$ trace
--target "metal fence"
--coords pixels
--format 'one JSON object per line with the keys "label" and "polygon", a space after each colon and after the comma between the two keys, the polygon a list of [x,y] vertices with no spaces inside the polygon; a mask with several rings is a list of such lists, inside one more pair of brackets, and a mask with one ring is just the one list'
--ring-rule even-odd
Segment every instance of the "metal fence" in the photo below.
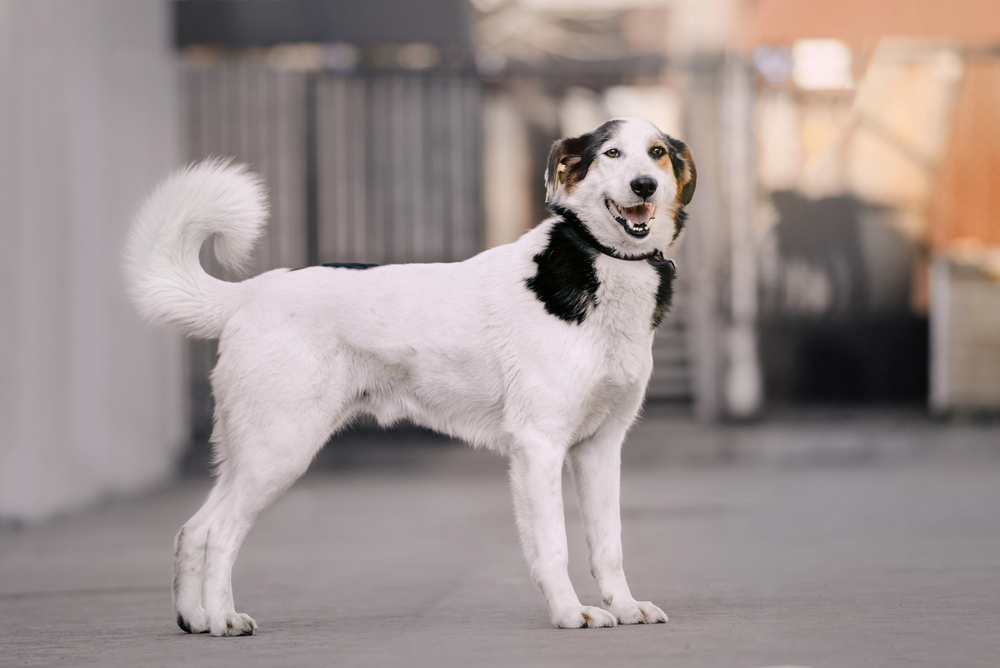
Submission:
{"label": "metal fence", "polygon": [[390,74],[365,77],[318,76],[315,82],[317,207],[316,258],[323,262],[427,262],[463,260],[482,249],[482,222],[480,192],[480,85],[474,78],[450,75]]}
{"label": "metal fence", "polygon": [[261,66],[236,63],[186,71],[188,154],[192,161],[213,155],[234,156],[262,175],[269,189],[273,214],[255,260],[254,271],[319,262],[407,262],[463,260],[482,249],[482,223],[480,188],[480,84],[476,78],[461,73],[396,73],[349,76],[281,71]]}
{"label": "metal fence", "polygon": [[[185,71],[183,92],[186,105],[187,154],[191,161],[213,156],[230,156],[247,163],[265,179],[271,202],[271,218],[264,237],[255,254],[251,272],[256,273],[283,266],[302,266],[308,258],[306,185],[307,181],[307,74],[299,72],[282,72],[259,66],[234,63]],[[209,252],[202,259],[207,268],[215,270],[214,259]]]}

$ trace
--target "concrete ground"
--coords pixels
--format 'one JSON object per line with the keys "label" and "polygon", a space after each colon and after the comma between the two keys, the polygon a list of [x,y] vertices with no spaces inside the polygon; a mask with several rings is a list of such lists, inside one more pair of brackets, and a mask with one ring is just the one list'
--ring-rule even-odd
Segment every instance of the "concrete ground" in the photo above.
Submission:
{"label": "concrete ground", "polygon": [[[747,427],[704,427],[668,411],[652,410],[626,444],[623,478],[623,529],[627,572],[634,594],[658,603],[671,616],[670,624],[570,631],[553,629],[520,555],[502,460],[412,434],[400,446],[389,436],[348,439],[324,452],[315,469],[263,516],[243,548],[234,573],[237,609],[256,617],[258,635],[233,639],[184,634],[174,625],[170,601],[171,539],[207,493],[209,480],[195,477],[139,499],[119,500],[40,527],[0,530],[0,665],[217,666],[701,666],[749,668],[769,666],[1000,666],[1000,425],[944,425],[910,415],[792,417]],[[600,599],[587,569],[579,516],[568,494],[571,574],[584,603]]]}

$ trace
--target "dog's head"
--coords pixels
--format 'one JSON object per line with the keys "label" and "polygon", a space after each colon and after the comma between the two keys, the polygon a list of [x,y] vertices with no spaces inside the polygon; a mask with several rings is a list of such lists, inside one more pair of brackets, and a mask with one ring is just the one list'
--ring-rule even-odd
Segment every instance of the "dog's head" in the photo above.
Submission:
{"label": "dog's head", "polygon": [[695,190],[696,172],[691,153],[685,144],[664,134],[649,122],[639,118],[622,118],[612,120],[581,136],[563,139],[554,143],[549,156],[545,177],[548,203],[573,211],[599,242],[625,256],[643,255],[654,250],[665,250],[676,238],[683,226],[685,217],[683,207],[689,203]]}

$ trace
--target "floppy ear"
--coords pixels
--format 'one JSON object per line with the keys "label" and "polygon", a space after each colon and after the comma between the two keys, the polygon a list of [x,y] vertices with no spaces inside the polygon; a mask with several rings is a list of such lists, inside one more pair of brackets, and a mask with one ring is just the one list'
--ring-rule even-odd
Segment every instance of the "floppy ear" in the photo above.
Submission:
{"label": "floppy ear", "polygon": [[578,137],[568,138],[557,140],[551,148],[545,172],[546,203],[552,200],[561,185],[573,185],[583,177],[578,172],[583,159],[583,153],[589,141],[589,133]]}
{"label": "floppy ear", "polygon": [[680,207],[686,206],[691,201],[696,187],[697,173],[693,157],[689,148],[682,141],[667,137],[666,142],[670,148],[669,153],[678,188],[677,200]]}

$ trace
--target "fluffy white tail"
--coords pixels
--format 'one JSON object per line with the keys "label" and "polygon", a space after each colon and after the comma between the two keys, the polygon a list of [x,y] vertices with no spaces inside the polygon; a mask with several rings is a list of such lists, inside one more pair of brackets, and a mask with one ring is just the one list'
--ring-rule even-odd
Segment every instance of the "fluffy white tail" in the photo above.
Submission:
{"label": "fluffy white tail", "polygon": [[237,305],[240,284],[219,280],[205,272],[199,261],[200,248],[207,237],[215,233],[214,251],[221,264],[234,271],[244,270],[255,244],[263,232],[267,214],[267,199],[262,180],[245,166],[220,159],[211,159],[179,170],[159,185],[141,207],[132,226],[125,249],[125,271],[129,294],[142,316],[152,322],[177,324],[193,337],[217,338]]}

